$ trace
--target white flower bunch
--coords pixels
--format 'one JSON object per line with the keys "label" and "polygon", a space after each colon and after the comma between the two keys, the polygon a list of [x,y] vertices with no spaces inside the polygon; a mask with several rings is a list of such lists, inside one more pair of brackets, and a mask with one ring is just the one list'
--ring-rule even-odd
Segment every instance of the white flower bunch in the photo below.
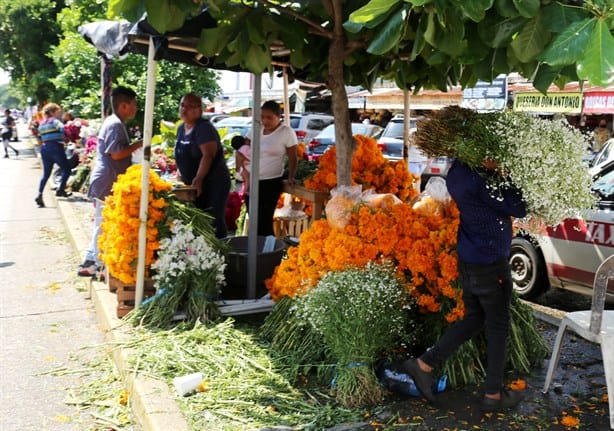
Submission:
{"label": "white flower bunch", "polygon": [[580,132],[562,121],[544,120],[524,114],[509,112],[501,115],[493,125],[496,133],[502,140],[492,156],[498,162],[500,171],[516,186],[521,189],[529,218],[553,227],[566,218],[579,216],[594,205],[595,199],[590,189],[591,178],[587,168],[582,159],[587,147],[587,139]]}
{"label": "white flower bunch", "polygon": [[373,404],[381,399],[383,391],[373,369],[375,362],[385,350],[393,348],[409,337],[408,325],[412,302],[407,292],[396,277],[390,264],[381,265],[370,263],[364,268],[355,268],[337,272],[330,272],[322,278],[316,287],[297,297],[292,309],[298,318],[306,321],[320,334],[328,357],[335,361],[335,390],[337,399],[344,405],[349,406]]}
{"label": "white flower bunch", "polygon": [[[338,272],[330,272],[323,277],[317,285],[303,296],[299,296],[295,305],[297,313],[315,329],[333,344],[341,343],[347,352],[360,352],[370,357],[377,354],[382,349],[388,348],[393,341],[407,334],[407,317],[411,302],[407,292],[396,277],[391,266],[370,263],[364,268],[356,268]],[[351,345],[356,340],[362,340],[356,345]]]}
{"label": "white flower bunch", "polygon": [[176,219],[172,224],[170,237],[161,240],[158,258],[152,266],[156,273],[153,277],[158,285],[172,284],[178,278],[188,273],[198,282],[199,275],[214,273],[216,284],[220,287],[225,284],[224,272],[226,265],[224,256],[210,245],[203,236],[194,235],[192,229]]}

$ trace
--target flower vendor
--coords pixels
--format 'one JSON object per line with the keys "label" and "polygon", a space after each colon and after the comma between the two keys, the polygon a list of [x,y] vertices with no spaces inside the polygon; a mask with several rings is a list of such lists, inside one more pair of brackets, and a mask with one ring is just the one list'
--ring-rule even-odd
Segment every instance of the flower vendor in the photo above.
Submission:
{"label": "flower vendor", "polygon": [[195,205],[212,216],[217,238],[227,237],[227,228],[225,220],[225,209],[231,185],[230,174],[226,164],[219,134],[213,125],[207,120],[202,118],[202,100],[198,95],[190,93],[185,95],[180,101],[180,115],[183,122],[178,129],[175,151],[175,157],[180,176],[184,183],[193,186],[196,190],[196,196]]}
{"label": "flower vendor", "polygon": [[508,260],[512,237],[512,217],[524,217],[526,212],[521,193],[511,185],[499,188],[494,192],[488,188],[488,178],[498,176],[496,163],[487,159],[482,168],[471,168],[457,159],[450,170],[446,181],[448,189],[460,212],[460,221],[457,244],[459,277],[462,285],[465,316],[446,331],[435,345],[418,358],[405,361],[404,366],[413,377],[421,393],[432,403],[435,399],[432,391],[433,383],[432,370],[440,365],[463,343],[479,333],[486,325],[488,361],[484,396],[479,407],[486,412],[497,411],[513,407],[521,400],[522,394],[518,392],[509,392],[503,389],[506,344],[510,323],[510,303],[513,288]]}
{"label": "flower vendor", "polygon": [[142,146],[142,140],[131,144],[125,122],[135,117],[137,109],[136,93],[131,89],[119,86],[113,89],[111,96],[113,114],[105,119],[98,134],[96,160],[95,165],[91,174],[90,186],[88,190],[88,197],[97,199],[95,203],[96,210],[95,212],[92,239],[87,251],[84,262],[79,266],[78,276],[94,276],[102,266],[99,256],[98,239],[100,232],[100,227],[103,218],[102,213],[103,207],[100,203],[110,194],[114,183],[119,175],[125,172],[131,166],[131,156],[134,151]]}
{"label": "flower vendor", "polygon": [[[281,107],[276,101],[267,101],[262,105],[261,116],[262,123],[259,158],[260,162],[258,176],[259,203],[258,208],[258,235],[265,236],[274,234],[273,225],[273,217],[283,187],[282,178],[284,171],[284,162],[287,155],[288,159],[288,183],[292,186],[294,185],[297,165],[297,136],[291,127],[281,122]],[[247,141],[251,141],[253,137],[253,129],[248,132]],[[248,209],[250,202],[246,202]]]}

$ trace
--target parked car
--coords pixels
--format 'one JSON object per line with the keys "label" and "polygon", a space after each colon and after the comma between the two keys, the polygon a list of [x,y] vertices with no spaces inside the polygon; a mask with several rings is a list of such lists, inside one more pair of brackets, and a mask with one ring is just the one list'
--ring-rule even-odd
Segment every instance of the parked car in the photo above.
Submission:
{"label": "parked car", "polygon": [[[387,124],[378,140],[378,145],[384,157],[395,160],[399,160],[403,158],[404,119],[404,114],[397,114]],[[417,120],[416,118],[410,118],[410,134],[415,133]]]}
{"label": "parked car", "polygon": [[[309,160],[318,160],[322,155],[326,151],[332,146],[335,145],[335,125],[331,124],[325,128],[309,142],[307,149],[307,153]],[[381,126],[371,124],[355,123],[351,123],[352,135],[362,135],[370,137],[377,138],[383,129]]]}
{"label": "parked car", "polygon": [[290,113],[290,125],[296,134],[298,141],[307,143],[326,127],[334,122],[334,117],[328,114],[308,113]]}
{"label": "parked car", "polygon": [[218,122],[226,118],[229,118],[230,116],[229,114],[215,113],[206,112],[202,114],[202,118],[207,119],[214,125]]}
{"label": "parked car", "polygon": [[445,178],[453,162],[453,158],[443,156],[441,157],[436,157],[427,159],[425,163],[425,167],[421,174],[421,178],[420,189],[423,191],[429,179],[433,177],[438,177]]}
{"label": "parked car", "polygon": [[246,136],[252,125],[252,117],[235,117],[231,116],[220,120],[214,124],[219,133],[224,144],[229,144],[232,137],[237,135]]}
{"label": "parked car", "polygon": [[[551,287],[558,287],[591,295],[595,272],[603,260],[614,253],[614,161],[602,167],[594,177],[592,188],[599,200],[597,208],[586,213],[585,217],[567,219],[553,228],[548,228],[544,235],[533,237],[520,235],[513,239],[510,258],[514,288],[521,297],[533,298]],[[608,300],[614,300],[614,283],[610,282],[608,289]]]}
{"label": "parked car", "polygon": [[593,175],[597,174],[603,167],[614,160],[614,137],[605,142],[601,148],[594,156],[589,162],[589,172]]}

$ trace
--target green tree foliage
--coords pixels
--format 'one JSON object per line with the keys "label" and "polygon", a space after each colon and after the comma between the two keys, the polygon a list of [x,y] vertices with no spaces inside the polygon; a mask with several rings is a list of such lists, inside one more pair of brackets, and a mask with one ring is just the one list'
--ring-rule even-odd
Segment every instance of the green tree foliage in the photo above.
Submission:
{"label": "green tree foliage", "polygon": [[57,44],[59,29],[56,20],[56,15],[64,6],[64,2],[60,0],[55,1],[49,0],[0,0],[0,67],[11,74],[11,85],[24,101],[29,96],[41,102],[48,100],[53,93],[54,89],[51,79],[56,73],[56,69],[51,59],[45,55],[53,45]]}
{"label": "green tree foliage", "polygon": [[[53,80],[56,90],[57,99],[65,109],[70,110],[85,118],[95,118],[100,116],[101,106],[101,61],[95,48],[80,35],[77,30],[80,24],[105,19],[105,5],[85,0],[73,0],[69,7],[62,10],[58,16],[58,21],[61,26],[61,39],[57,46],[52,48],[50,55],[59,71]],[[193,92],[212,101],[219,91],[216,73],[205,69],[169,63],[163,61],[159,63],[155,103],[154,124],[158,124],[161,119],[174,120],[178,118],[178,106],[181,95],[187,92]],[[129,55],[124,58],[112,60],[112,77],[114,84],[131,87],[141,96],[140,105],[144,106],[144,97],[146,85],[146,58],[138,55]],[[142,118],[137,117],[136,122],[142,124]]]}
{"label": "green tree foliage", "polygon": [[163,33],[180,27],[191,14],[205,6],[218,22],[217,28],[202,30],[199,51],[206,56],[215,56],[218,63],[260,73],[271,67],[271,47],[281,40],[290,52],[290,63],[311,79],[325,80],[332,94],[333,110],[336,118],[337,174],[339,184],[350,184],[352,144],[344,83],[369,87],[379,77],[394,79],[399,87],[404,89],[437,88],[444,91],[453,83],[471,87],[478,80],[490,80],[502,73],[518,72],[534,81],[535,87],[543,91],[553,82],[561,84],[578,78],[600,86],[612,81],[614,66],[614,2],[610,0],[322,0],[297,1],[275,0],[159,0],[155,2],[143,0],[109,0],[110,15],[135,15],[146,10],[154,27]]}

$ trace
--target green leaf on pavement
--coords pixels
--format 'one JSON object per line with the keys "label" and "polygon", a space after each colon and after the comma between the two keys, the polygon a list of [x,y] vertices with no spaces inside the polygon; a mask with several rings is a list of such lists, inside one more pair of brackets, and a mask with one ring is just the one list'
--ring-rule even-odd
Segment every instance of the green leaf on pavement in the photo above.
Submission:
{"label": "green leaf on pavement", "polygon": [[580,78],[585,80],[594,85],[605,87],[613,81],[614,71],[614,38],[604,20],[598,20],[594,28],[583,57],[578,62],[577,72]]}
{"label": "green leaf on pavement", "polygon": [[407,11],[403,9],[392,15],[386,24],[375,36],[368,47],[367,52],[371,54],[380,55],[385,54],[397,46],[400,39],[403,34],[404,28],[404,23]]}
{"label": "green leaf on pavement", "polygon": [[486,10],[490,9],[493,5],[494,0],[465,0],[459,4],[465,15],[475,22],[479,22],[483,20],[485,16]]}
{"label": "green leaf on pavement", "polygon": [[550,40],[550,33],[543,27],[542,22],[541,15],[539,14],[527,22],[515,39],[510,44],[516,56],[521,62],[526,63],[534,59],[539,55]]}
{"label": "green leaf on pavement", "polygon": [[548,48],[541,54],[540,59],[546,63],[555,66],[561,66],[577,62],[583,55],[586,49],[595,27],[596,21],[595,17],[576,22],[571,25],[554,39]]}
{"label": "green leaf on pavement", "polygon": [[531,18],[535,16],[538,12],[540,7],[540,0],[512,0],[516,8],[521,15],[527,18]]}

